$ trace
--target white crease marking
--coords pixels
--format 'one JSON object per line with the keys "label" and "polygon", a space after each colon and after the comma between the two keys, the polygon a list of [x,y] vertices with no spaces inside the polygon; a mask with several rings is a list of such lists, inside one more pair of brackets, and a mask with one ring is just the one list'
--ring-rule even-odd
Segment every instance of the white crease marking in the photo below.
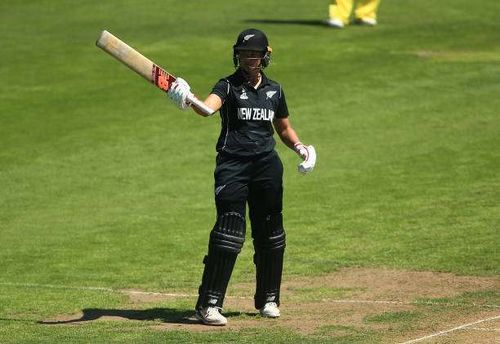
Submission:
{"label": "white crease marking", "polygon": [[[132,295],[152,295],[170,297],[197,297],[197,294],[173,293],[154,292],[120,289],[116,289],[105,287],[83,286],[54,285],[50,284],[20,283],[4,282],[0,282],[0,285],[19,287],[32,288],[60,289],[63,290],[78,290],[99,291]],[[425,302],[411,302],[392,300],[363,300],[341,299],[321,299],[322,302],[339,303],[366,304],[386,304],[409,305],[416,305],[449,306],[469,306],[491,308],[500,308],[500,305],[481,304],[469,303],[471,304],[461,303],[455,303]],[[253,297],[247,296],[230,296],[230,295],[225,298],[236,299],[244,299],[253,300]]]}
{"label": "white crease marking", "polygon": [[459,330],[465,329],[471,326],[476,325],[481,323],[498,319],[500,319],[500,315],[480,320],[471,323],[465,324],[455,327],[451,329],[445,330],[432,334],[422,337],[408,341],[399,344],[409,344],[419,342],[435,337],[440,336]]}

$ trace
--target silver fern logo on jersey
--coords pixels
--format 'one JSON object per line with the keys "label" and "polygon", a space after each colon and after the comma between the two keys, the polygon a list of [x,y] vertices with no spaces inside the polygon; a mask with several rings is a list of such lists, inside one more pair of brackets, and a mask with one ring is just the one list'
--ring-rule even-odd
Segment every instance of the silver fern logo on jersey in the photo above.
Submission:
{"label": "silver fern logo on jersey", "polygon": [[266,100],[269,99],[270,99],[278,92],[276,91],[267,91],[266,94],[267,98],[266,96]]}

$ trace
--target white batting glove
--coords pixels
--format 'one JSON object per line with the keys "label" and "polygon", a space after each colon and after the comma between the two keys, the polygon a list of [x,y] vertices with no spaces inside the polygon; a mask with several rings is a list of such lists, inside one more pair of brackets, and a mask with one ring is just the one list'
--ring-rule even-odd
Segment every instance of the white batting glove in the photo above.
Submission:
{"label": "white batting glove", "polygon": [[173,82],[167,93],[170,99],[174,102],[176,106],[182,110],[187,109],[190,105],[187,99],[188,97],[193,95],[191,91],[190,92],[190,87],[188,83],[183,79],[178,77],[174,83]]}
{"label": "white batting glove", "polygon": [[307,174],[313,170],[316,162],[316,151],[312,145],[307,146],[301,143],[302,142],[298,142],[294,145],[294,149],[297,153],[304,161],[298,165],[298,171],[303,174]]}

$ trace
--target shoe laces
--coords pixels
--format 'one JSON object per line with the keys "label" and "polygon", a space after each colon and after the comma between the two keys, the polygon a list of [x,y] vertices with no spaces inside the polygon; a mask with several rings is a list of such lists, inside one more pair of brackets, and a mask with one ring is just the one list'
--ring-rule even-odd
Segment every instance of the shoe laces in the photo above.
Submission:
{"label": "shoe laces", "polygon": [[220,308],[216,307],[208,307],[206,311],[206,315],[209,316],[214,316],[212,315],[219,316],[221,315],[220,310]]}

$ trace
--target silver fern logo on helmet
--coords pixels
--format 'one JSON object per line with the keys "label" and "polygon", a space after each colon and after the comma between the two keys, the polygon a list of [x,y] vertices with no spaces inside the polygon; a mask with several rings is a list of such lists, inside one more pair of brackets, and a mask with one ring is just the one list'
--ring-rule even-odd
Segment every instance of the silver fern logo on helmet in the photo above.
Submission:
{"label": "silver fern logo on helmet", "polygon": [[243,41],[245,42],[249,40],[251,38],[255,36],[255,34],[251,34],[244,36]]}

